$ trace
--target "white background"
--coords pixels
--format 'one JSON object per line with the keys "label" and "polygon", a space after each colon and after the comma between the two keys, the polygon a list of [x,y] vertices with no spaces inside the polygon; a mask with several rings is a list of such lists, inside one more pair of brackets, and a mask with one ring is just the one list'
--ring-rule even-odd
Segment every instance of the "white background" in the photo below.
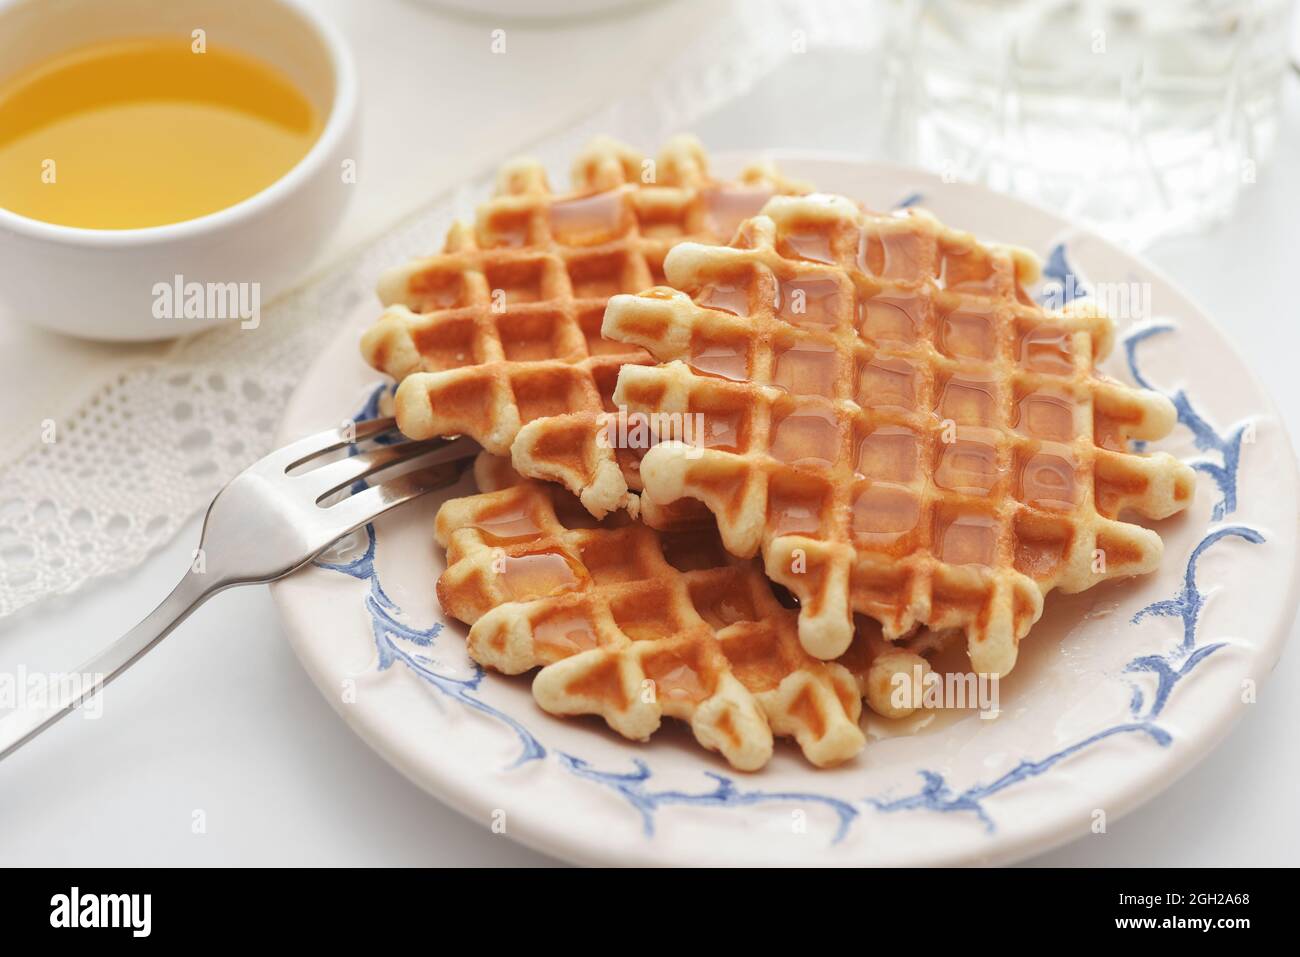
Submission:
{"label": "white background", "polygon": [[[107,692],[103,720],[68,719],[0,766],[0,863],[43,865],[251,864],[533,865],[552,862],[444,808],[411,785],[357,739],[316,691],[284,642],[267,589],[251,588],[220,595]],[[355,52],[361,77],[364,141],[361,182],[348,220],[322,259],[336,258],[446,187],[508,155],[513,147],[566,125],[653,74],[697,18],[721,15],[723,7],[683,2],[653,5],[622,18],[543,28],[510,26],[508,57],[487,55],[491,22],[452,17],[412,0],[315,0],[344,30]],[[1046,854],[1033,862],[1054,865],[1293,865],[1300,861],[1300,754],[1293,729],[1300,727],[1300,665],[1293,645],[1245,718],[1208,760],[1108,831]],[[1288,77],[1279,155],[1246,192],[1233,221],[1194,238],[1166,241],[1148,253],[1152,260],[1192,294],[1236,341],[1288,420],[1300,406],[1295,295],[1300,232],[1300,77]],[[179,578],[199,534],[197,522],[136,572],[0,622],[0,664],[67,669],[134,624]],[[749,109],[703,122],[698,131],[712,150],[769,145],[870,151],[873,138],[840,109],[819,108],[814,94],[767,81],[753,91]],[[25,338],[23,367],[38,376],[41,351],[81,349],[56,337]],[[782,128],[765,128],[755,117],[789,117]],[[23,385],[11,376],[0,387],[0,401]],[[204,814],[207,833],[192,833],[195,811]]]}

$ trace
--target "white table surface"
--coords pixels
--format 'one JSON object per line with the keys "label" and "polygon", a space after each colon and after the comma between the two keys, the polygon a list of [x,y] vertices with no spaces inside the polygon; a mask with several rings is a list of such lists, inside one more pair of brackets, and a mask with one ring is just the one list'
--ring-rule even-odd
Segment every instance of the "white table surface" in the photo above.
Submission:
{"label": "white table surface", "polygon": [[[554,862],[462,818],[411,785],[357,738],[316,691],[285,642],[266,588],[246,588],[218,596],[105,694],[101,720],[68,719],[0,766],[0,863],[36,865],[544,865]],[[565,124],[644,74],[675,47],[674,33],[694,17],[714,15],[703,3],[653,6],[624,19],[550,28],[510,28],[511,57],[482,57],[491,24],[450,18],[412,0],[317,0],[347,31],[362,73],[366,168],[348,222],[326,256],[376,232],[416,203],[532,137]],[[1300,862],[1300,755],[1293,732],[1300,724],[1300,653],[1293,642],[1253,708],[1209,759],[1109,830],[1038,857],[1033,864],[1091,866],[1280,865]],[[1300,165],[1300,80],[1288,81],[1280,154],[1246,193],[1235,219],[1205,235],[1162,243],[1149,257],[1191,292],[1231,334],[1288,418],[1300,407],[1297,318],[1290,295],[1300,238],[1300,185],[1288,175]],[[0,624],[0,668],[68,669],[138,620],[178,579],[197,540],[198,521],[131,575],[52,601]],[[754,90],[751,107],[701,124],[697,132],[714,148],[794,145],[869,151],[870,137],[827,127],[799,103],[797,90],[771,82]],[[632,51],[607,42],[630,29],[638,36]],[[778,131],[758,121],[773,114],[790,118]],[[19,386],[10,378],[0,390],[0,401]],[[202,812],[206,830],[194,833],[195,812]],[[595,83],[615,61],[619,69]]]}

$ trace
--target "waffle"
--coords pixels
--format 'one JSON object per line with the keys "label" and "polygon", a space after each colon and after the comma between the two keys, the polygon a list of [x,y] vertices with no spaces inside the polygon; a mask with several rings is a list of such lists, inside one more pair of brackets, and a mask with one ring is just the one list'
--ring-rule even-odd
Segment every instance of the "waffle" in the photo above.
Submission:
{"label": "waffle", "polygon": [[772,194],[800,189],[763,166],[750,166],[734,184],[711,179],[702,147],[690,137],[672,139],[655,166],[613,140],[595,140],[574,163],[572,193],[554,195],[539,164],[521,159],[501,169],[496,196],[479,210],[474,228],[458,224],[450,230],[444,253],[388,271],[379,282],[379,297],[388,308],[362,339],[362,354],[373,367],[400,381],[393,405],[400,429],[414,439],[466,433],[495,455],[509,455],[518,435],[515,464],[528,475],[560,481],[585,499],[594,513],[604,511],[595,503],[628,504],[628,478],[636,485],[636,455],[595,440],[608,412],[617,370],[624,364],[650,362],[643,349],[601,339],[600,327],[606,302],[616,292],[636,292],[662,280],[662,262],[669,248],[685,238],[714,243],[727,241],[742,220],[756,213]]}
{"label": "waffle", "polygon": [[666,715],[687,721],[698,741],[744,771],[762,767],[772,755],[774,734],[793,737],[814,766],[834,765],[853,757],[863,746],[859,678],[840,665],[813,660],[800,648],[795,614],[781,605],[756,562],[738,560],[724,551],[712,522],[659,532],[618,512],[597,523],[571,495],[556,485],[518,478],[506,460],[483,453],[475,466],[481,494],[445,502],[436,519],[436,538],[447,550],[447,567],[436,587],[444,612],[470,624],[468,645],[471,656],[483,665],[511,675],[540,667],[531,687],[540,706],[556,715],[601,715],[611,728],[632,739],[648,739]]}
{"label": "waffle", "polygon": [[668,288],[612,298],[602,330],[608,338],[643,346],[665,365],[624,367],[613,398],[631,414],[698,413],[704,424],[693,442],[659,443],[642,458],[643,497],[663,504],[691,496],[714,512],[727,550],[744,558],[762,550],[767,574],[800,598],[799,634],[804,648],[818,659],[836,659],[851,642],[854,611],[879,621],[888,640],[908,635],[918,626],[965,630],[972,666],[982,674],[1005,675],[1051,588],[1079,592],[1104,579],[1148,572],[1158,564],[1163,545],[1154,531],[1118,520],[1124,510],[1159,519],[1186,508],[1193,494],[1194,472],[1166,454],[1135,455],[1128,440],[1161,438],[1176,422],[1169,400],[1104,378],[1093,367],[1113,345],[1112,323],[1094,309],[1048,314],[1023,292],[1038,276],[1037,260],[1022,250],[981,245],[919,210],[890,216],[867,213],[842,197],[776,197],[739,231],[730,248],[679,244],[664,261]]}

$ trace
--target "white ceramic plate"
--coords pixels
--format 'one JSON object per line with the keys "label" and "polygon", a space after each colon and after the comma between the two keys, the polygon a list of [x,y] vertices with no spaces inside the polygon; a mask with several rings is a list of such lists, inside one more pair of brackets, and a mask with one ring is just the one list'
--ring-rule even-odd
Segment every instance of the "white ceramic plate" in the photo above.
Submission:
{"label": "white ceramic plate", "polygon": [[[1077,596],[1050,595],[1044,616],[1023,644],[1019,665],[1001,687],[1001,716],[988,721],[971,712],[944,712],[902,728],[873,719],[867,750],[847,767],[818,772],[786,743],[763,772],[742,775],[696,746],[681,728],[665,728],[646,746],[626,742],[595,720],[561,720],[539,711],[526,679],[482,674],[464,654],[464,625],[441,616],[432,586],[444,563],[431,531],[440,495],[398,510],[334,555],[335,566],[314,565],[273,587],[294,649],[324,694],[362,737],[412,780],[479,823],[570,861],[608,864],[798,863],[928,865],[1008,862],[1042,851],[1113,820],[1171,783],[1218,742],[1251,700],[1250,690],[1275,664],[1297,607],[1295,458],[1276,411],[1220,331],[1184,294],[1143,262],[1041,210],[973,185],[949,184],[917,171],[803,154],[776,156],[784,171],[881,208],[919,201],[952,225],[1038,250],[1053,277],[1096,284],[1137,283],[1151,292],[1148,316],[1120,323],[1121,342],[1105,367],[1112,375],[1162,390],[1179,405],[1180,425],[1160,446],[1196,465],[1200,484],[1190,513],[1157,524],[1167,548],[1161,570],[1141,580],[1106,584]],[[283,440],[336,424],[361,412],[381,383],[358,357],[357,337],[379,308],[368,304],[309,372],[284,416]],[[739,158],[721,157],[722,172],[734,171]],[[449,494],[470,493],[468,479]]]}

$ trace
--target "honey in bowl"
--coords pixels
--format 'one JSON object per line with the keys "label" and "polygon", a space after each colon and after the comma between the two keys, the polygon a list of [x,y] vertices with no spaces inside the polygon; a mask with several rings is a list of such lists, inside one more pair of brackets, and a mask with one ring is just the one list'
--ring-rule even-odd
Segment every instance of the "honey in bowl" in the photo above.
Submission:
{"label": "honey in bowl", "polygon": [[156,226],[197,218],[236,204],[272,184],[304,157],[321,132],[321,117],[303,93],[275,67],[236,51],[207,44],[199,53],[189,38],[149,37],[99,43],[62,54],[0,80],[0,208],[47,223],[95,229],[125,229]]}

